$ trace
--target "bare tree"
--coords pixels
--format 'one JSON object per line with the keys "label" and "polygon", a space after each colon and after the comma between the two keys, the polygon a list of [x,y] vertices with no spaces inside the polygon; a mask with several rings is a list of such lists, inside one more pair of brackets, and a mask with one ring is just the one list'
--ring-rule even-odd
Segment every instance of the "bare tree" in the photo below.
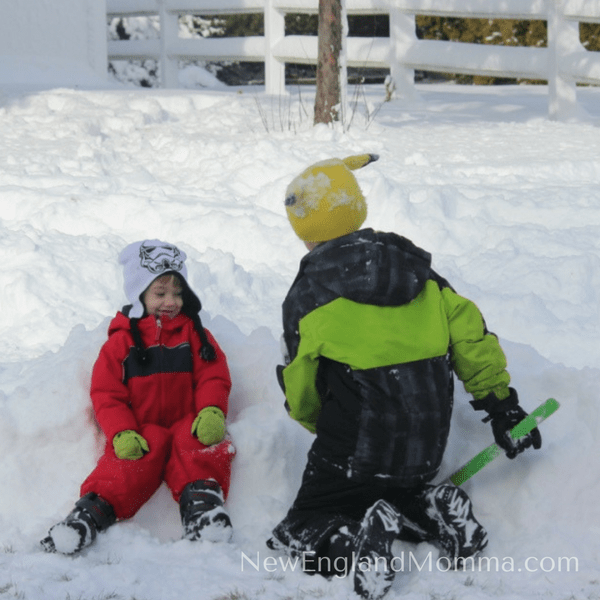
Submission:
{"label": "bare tree", "polygon": [[340,60],[342,49],[343,24],[342,19],[342,0],[319,0],[318,41],[318,52],[316,94],[314,114],[314,123],[329,123],[340,119],[339,110],[341,100],[341,83],[340,79],[341,67]]}

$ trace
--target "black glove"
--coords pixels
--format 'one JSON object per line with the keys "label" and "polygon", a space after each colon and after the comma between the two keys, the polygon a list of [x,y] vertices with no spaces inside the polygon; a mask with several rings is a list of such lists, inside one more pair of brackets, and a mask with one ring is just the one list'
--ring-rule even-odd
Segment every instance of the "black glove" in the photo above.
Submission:
{"label": "black glove", "polygon": [[517,391],[510,387],[510,394],[508,398],[500,400],[492,393],[482,399],[470,401],[475,410],[486,410],[489,415],[482,422],[490,421],[495,441],[505,452],[508,458],[512,459],[529,447],[540,448],[542,443],[541,435],[537,427],[527,434],[515,441],[510,434],[511,429],[528,415],[518,403]]}

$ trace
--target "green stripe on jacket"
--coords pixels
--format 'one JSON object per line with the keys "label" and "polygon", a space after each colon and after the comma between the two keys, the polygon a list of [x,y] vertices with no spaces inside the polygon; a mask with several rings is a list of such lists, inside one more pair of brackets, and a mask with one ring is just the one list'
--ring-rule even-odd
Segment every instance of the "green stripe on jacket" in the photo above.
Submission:
{"label": "green stripe on jacket", "polygon": [[287,400],[291,416],[313,433],[322,403],[316,385],[319,356],[349,365],[354,371],[412,362],[446,355],[450,348],[454,371],[474,398],[481,398],[493,391],[501,399],[508,395],[509,376],[506,370],[506,359],[496,337],[486,332],[484,322],[480,312],[472,302],[458,295],[449,288],[440,289],[435,281],[429,279],[419,295],[411,303],[392,307],[361,304],[343,298],[339,298],[314,310],[299,322],[300,341],[297,354],[283,372]]}

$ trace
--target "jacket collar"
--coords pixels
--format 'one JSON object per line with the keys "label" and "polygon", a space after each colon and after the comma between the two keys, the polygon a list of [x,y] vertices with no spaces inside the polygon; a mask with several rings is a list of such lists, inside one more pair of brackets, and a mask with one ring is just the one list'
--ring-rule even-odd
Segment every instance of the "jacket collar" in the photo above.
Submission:
{"label": "jacket collar", "polygon": [[[182,328],[189,319],[185,314],[180,313],[173,319],[162,319],[159,324],[158,319],[152,315],[148,315],[139,319],[138,326],[141,332],[155,331],[159,326],[164,330],[170,331]],[[127,306],[122,311],[118,312],[109,325],[109,335],[119,330],[131,330],[131,323],[130,319],[127,315]]]}

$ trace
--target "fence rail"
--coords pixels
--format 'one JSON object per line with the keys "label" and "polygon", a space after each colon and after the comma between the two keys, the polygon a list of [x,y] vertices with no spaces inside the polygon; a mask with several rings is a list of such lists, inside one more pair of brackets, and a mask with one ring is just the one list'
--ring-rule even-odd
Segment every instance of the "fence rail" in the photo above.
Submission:
{"label": "fence rail", "polygon": [[[343,51],[346,66],[389,68],[398,96],[415,97],[414,70],[548,80],[550,118],[565,121],[577,111],[576,83],[600,85],[600,52],[588,52],[580,43],[579,22],[600,23],[600,0],[446,0],[443,4],[437,0],[344,0],[346,14],[389,14],[390,38],[346,38]],[[183,60],[265,62],[265,90],[267,94],[285,94],[285,63],[317,64],[317,36],[285,35],[284,16],[290,13],[318,13],[318,0],[106,0],[108,17],[158,16],[160,20],[160,39],[109,41],[108,59],[154,58],[160,61],[161,84],[165,87],[178,87],[178,60]],[[416,37],[415,15],[429,15],[466,18],[529,19],[548,21],[548,43],[546,48],[517,47],[423,40]],[[216,15],[245,13],[264,13],[264,36],[186,39],[179,37],[178,18],[184,14]]]}

